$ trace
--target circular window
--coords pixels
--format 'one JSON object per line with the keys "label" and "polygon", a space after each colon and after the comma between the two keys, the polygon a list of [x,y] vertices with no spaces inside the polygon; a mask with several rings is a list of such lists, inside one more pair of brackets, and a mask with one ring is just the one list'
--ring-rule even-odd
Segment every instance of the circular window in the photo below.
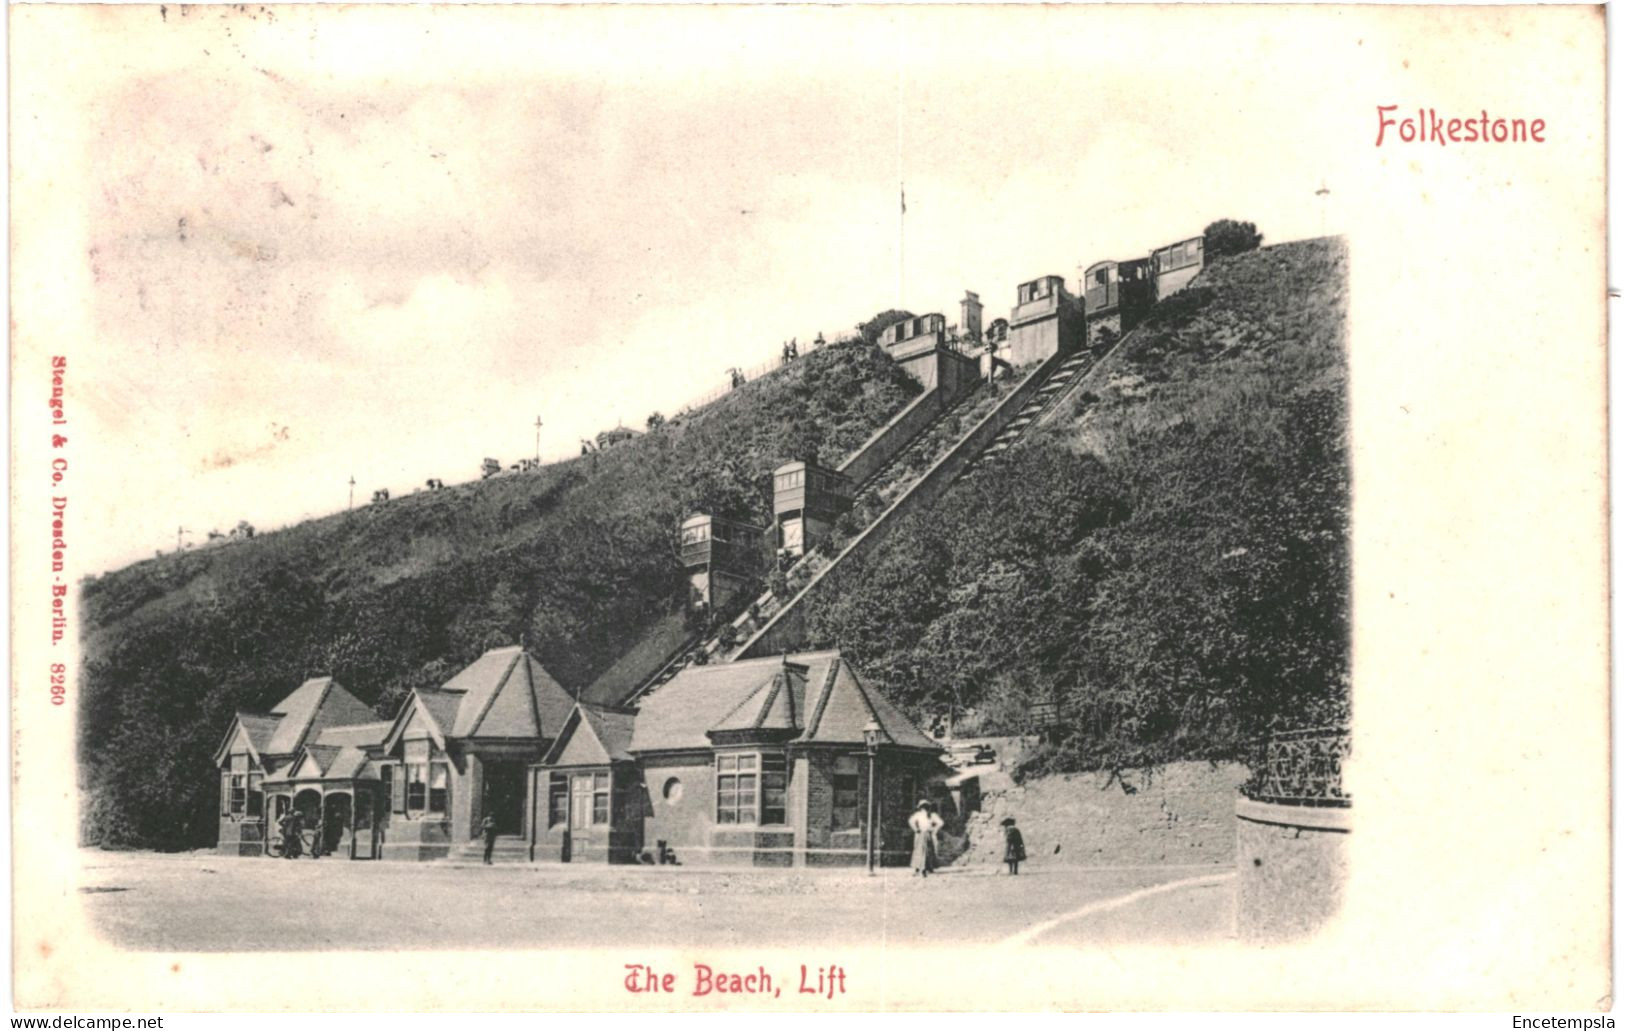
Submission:
{"label": "circular window", "polygon": [[662,790],[663,798],[670,804],[675,804],[681,799],[683,792],[683,786],[681,780],[675,776],[666,780]]}

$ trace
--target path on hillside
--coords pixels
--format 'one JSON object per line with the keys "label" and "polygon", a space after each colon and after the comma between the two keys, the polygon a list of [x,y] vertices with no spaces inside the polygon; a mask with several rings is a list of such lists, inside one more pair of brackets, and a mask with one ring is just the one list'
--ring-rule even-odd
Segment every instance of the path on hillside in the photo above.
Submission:
{"label": "path on hillside", "polygon": [[[1231,935],[1233,899],[1225,867],[1160,867],[1070,868],[1031,863],[1017,879],[978,870],[952,870],[923,882],[898,869],[870,878],[860,871],[738,871],[651,868],[362,863],[86,851],[78,895],[96,926],[121,947],[150,951],[649,946],[782,946],[829,942],[856,945],[1008,944],[1024,935],[1040,945],[1222,941]],[[1196,878],[1203,884],[1163,886]]]}

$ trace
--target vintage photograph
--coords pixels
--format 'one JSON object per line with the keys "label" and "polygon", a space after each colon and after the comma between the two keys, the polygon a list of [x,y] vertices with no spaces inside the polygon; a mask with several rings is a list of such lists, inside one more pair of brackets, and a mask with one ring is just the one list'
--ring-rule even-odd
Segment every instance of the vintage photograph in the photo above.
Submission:
{"label": "vintage photograph", "polygon": [[[14,208],[18,296],[68,295],[80,334],[55,337],[27,302],[13,381],[48,375],[50,408],[16,445],[50,471],[50,695],[71,833],[62,902],[108,955],[219,964],[253,957],[605,950],[595,998],[694,1008],[722,998],[799,1009],[877,998],[850,957],[871,949],[998,950],[998,956],[1310,949],[1349,914],[1368,797],[1345,772],[1362,762],[1367,691],[1356,657],[1356,412],[1350,389],[1371,185],[1339,155],[1354,148],[1403,164],[1437,121],[1378,96],[1336,103],[1318,39],[1359,63],[1425,23],[1368,15],[1369,34],[1324,11],[1097,9],[155,6],[26,8],[13,18],[13,48],[33,44],[13,87],[14,196],[72,215],[61,247],[29,239],[47,225]],[[1560,111],[1486,109],[1482,141],[1536,149]],[[1087,1002],[971,993],[906,1008],[1046,1008]],[[18,924],[18,962],[50,961],[49,934]],[[384,980],[336,1008],[391,1008]],[[212,985],[211,1007],[263,997]],[[117,55],[79,79],[50,70]],[[733,964],[753,949],[806,961]]]}

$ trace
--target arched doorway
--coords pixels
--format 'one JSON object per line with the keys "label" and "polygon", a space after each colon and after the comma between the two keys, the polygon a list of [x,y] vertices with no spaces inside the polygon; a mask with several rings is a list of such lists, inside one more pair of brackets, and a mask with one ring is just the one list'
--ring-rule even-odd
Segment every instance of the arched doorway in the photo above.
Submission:
{"label": "arched doorway", "polygon": [[351,824],[352,797],[347,793],[330,793],[325,796],[324,817],[321,851],[323,855],[335,853],[346,839]]}
{"label": "arched doorway", "polygon": [[322,796],[319,790],[307,787],[296,794],[293,801],[293,808],[300,814],[303,840],[302,852],[307,855],[311,855],[312,850],[319,842],[321,837],[319,832],[322,810]]}
{"label": "arched doorway", "polygon": [[267,855],[281,856],[284,847],[283,834],[283,819],[292,808],[292,798],[290,794],[283,792],[268,795],[268,818],[265,851]]}

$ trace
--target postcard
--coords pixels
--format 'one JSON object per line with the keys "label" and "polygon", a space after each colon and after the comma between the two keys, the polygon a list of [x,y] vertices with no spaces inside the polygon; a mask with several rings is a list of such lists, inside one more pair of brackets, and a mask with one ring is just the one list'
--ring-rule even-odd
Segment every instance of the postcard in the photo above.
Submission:
{"label": "postcard", "polygon": [[1461,1010],[1586,1013],[1611,1007],[1604,9],[1599,7],[127,5],[17,4],[10,8],[14,1004],[24,1010],[158,1012]]}

